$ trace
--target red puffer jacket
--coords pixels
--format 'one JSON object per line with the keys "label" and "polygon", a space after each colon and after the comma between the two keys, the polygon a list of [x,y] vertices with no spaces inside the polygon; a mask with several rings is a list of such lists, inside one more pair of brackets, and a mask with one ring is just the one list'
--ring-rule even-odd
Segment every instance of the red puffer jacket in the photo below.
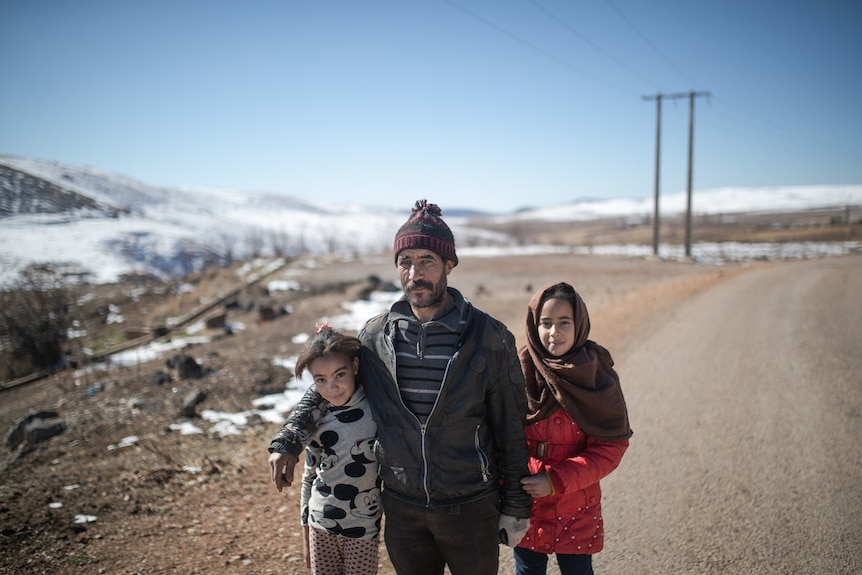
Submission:
{"label": "red puffer jacket", "polygon": [[558,408],[550,417],[527,426],[526,431],[530,452],[529,471],[533,474],[543,471],[548,472],[555,490],[554,494],[533,501],[529,530],[518,546],[546,554],[594,554],[602,550],[604,533],[601,509],[601,491],[599,481],[618,466],[629,444],[628,440],[613,442],[600,441],[586,436],[564,409]]}

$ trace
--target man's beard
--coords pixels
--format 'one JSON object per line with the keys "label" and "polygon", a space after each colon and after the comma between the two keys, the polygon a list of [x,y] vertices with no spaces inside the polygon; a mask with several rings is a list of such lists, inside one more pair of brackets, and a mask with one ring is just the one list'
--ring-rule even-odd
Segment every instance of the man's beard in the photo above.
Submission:
{"label": "man's beard", "polygon": [[[409,282],[405,287],[405,293],[411,307],[419,309],[439,307],[443,303],[447,290],[447,279],[444,274],[437,284],[422,280]],[[426,290],[423,295],[417,295],[413,293],[413,288],[420,287]]]}

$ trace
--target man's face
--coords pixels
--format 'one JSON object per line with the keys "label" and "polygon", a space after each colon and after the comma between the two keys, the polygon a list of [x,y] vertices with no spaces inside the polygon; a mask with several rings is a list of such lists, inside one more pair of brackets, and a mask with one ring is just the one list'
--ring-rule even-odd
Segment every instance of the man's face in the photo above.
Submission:
{"label": "man's face", "polygon": [[423,249],[405,249],[398,253],[396,263],[402,288],[412,308],[417,309],[440,307],[443,303],[447,287],[447,277],[454,266],[452,262],[444,259],[435,252]]}

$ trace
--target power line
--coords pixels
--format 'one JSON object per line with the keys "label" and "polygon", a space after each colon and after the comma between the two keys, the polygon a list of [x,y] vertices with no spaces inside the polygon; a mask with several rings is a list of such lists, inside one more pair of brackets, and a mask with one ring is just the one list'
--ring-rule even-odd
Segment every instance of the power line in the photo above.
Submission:
{"label": "power line", "polygon": [[540,3],[536,0],[530,0],[533,4],[559,25],[619,66],[636,76],[643,81],[654,86],[656,85],[652,80],[641,73],[636,69],[623,62],[583,35],[556,14]]}
{"label": "power line", "polygon": [[451,0],[442,0],[456,9],[522,45],[554,61],[560,65],[588,78],[607,87],[630,96],[629,92],[602,79],[578,67],[548,51],[524,39],[476,13],[458,4]]}
{"label": "power line", "polygon": [[668,58],[664,54],[631,20],[627,17],[623,11],[614,4],[612,0],[605,0],[610,7],[631,27],[634,32],[642,38],[664,62],[682,77],[688,81],[692,85],[698,84],[680,69]]}
{"label": "power line", "polygon": [[[799,149],[805,151],[807,157],[817,156],[822,159],[833,160],[838,156],[846,161],[859,161],[859,156],[855,157],[847,154],[842,151],[825,151],[833,145],[826,142],[815,142],[810,134],[802,134],[791,129],[768,121],[760,114],[754,114],[734,105],[725,99],[718,99],[715,103],[723,106],[738,115],[739,119],[723,117],[724,121],[729,121],[746,130],[752,131],[759,137],[766,136],[783,146],[795,146]],[[692,85],[698,84],[682,70],[671,61],[634,23],[612,0],[604,0],[635,33],[673,70]],[[718,117],[722,117],[717,107],[711,107],[710,113]],[[755,131],[754,124],[761,126],[765,131]],[[816,144],[812,152],[810,144]]]}
{"label": "power line", "polygon": [[[854,156],[843,150],[837,150],[834,143],[820,139],[810,134],[804,134],[768,121],[762,117],[734,105],[726,100],[717,98],[715,102],[716,106],[711,107],[710,114],[723,121],[722,128],[730,125],[750,133],[753,138],[759,140],[764,145],[776,144],[786,149],[792,148],[804,152],[806,157],[827,160],[841,159],[843,161],[858,162],[860,158],[858,154]],[[721,113],[729,110],[732,114]],[[720,111],[719,106],[726,109]]]}

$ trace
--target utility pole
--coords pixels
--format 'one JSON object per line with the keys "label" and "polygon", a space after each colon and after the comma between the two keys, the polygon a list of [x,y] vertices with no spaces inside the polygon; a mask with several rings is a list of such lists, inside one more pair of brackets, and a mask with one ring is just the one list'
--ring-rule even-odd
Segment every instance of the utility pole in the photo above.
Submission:
{"label": "utility pole", "polygon": [[642,97],[646,100],[655,99],[657,104],[656,113],[656,136],[655,159],[654,196],[653,236],[653,252],[654,256],[658,257],[659,239],[659,232],[660,214],[659,210],[660,178],[660,161],[661,139],[661,110],[662,94],[658,93],[654,97],[648,96]]}
{"label": "utility pole", "polygon": [[653,96],[643,96],[643,100],[656,100],[657,106],[656,149],[654,196],[653,249],[654,255],[658,255],[659,235],[659,201],[661,121],[661,103],[663,98],[672,99],[678,99],[688,97],[690,101],[689,126],[688,163],[687,188],[687,202],[685,244],[685,258],[691,258],[691,216],[692,194],[693,156],[694,114],[694,97],[704,96],[709,97],[711,93],[691,91],[687,93],[664,94],[658,93]]}
{"label": "utility pole", "polygon": [[690,102],[689,115],[689,132],[688,155],[687,194],[686,228],[685,237],[685,258],[691,259],[691,240],[692,200],[693,159],[694,118],[694,110],[695,98],[699,96],[710,96],[710,92],[701,92],[689,91]]}

